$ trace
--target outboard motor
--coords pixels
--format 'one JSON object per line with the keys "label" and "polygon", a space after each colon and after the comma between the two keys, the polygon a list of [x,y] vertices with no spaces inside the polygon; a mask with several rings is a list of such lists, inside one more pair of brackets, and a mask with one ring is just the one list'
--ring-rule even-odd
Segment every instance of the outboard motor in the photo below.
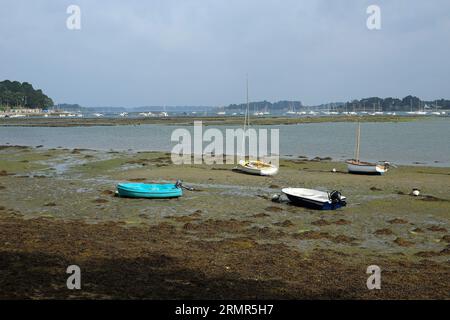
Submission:
{"label": "outboard motor", "polygon": [[175,184],[176,189],[177,188],[181,188],[182,186],[182,181],[181,180],[177,180]]}
{"label": "outboard motor", "polygon": [[341,200],[341,193],[339,191],[335,190],[334,190],[329,194],[329,198],[333,204],[339,203]]}

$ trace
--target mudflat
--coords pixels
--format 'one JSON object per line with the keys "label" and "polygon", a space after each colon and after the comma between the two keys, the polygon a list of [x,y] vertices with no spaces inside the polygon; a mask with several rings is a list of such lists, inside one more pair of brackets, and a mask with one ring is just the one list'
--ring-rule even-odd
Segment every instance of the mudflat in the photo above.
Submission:
{"label": "mudflat", "polygon": [[[91,118],[48,118],[38,117],[16,118],[0,118],[0,126],[20,126],[53,127],[78,127],[101,126],[134,125],[154,124],[175,125],[191,125],[196,121],[202,121],[204,125],[242,125],[245,116],[205,116],[201,117],[189,116],[171,116],[169,117],[135,117],[126,118],[109,117]],[[340,122],[405,122],[428,119],[423,116],[377,115],[370,116],[319,116],[290,117],[282,116],[260,117],[252,118],[252,125],[283,125],[307,123]]]}
{"label": "mudflat", "polygon": [[[188,299],[213,298],[245,299],[262,298],[287,299],[385,299],[450,299],[450,293],[450,168],[401,166],[390,171],[384,176],[359,176],[346,173],[345,164],[322,159],[300,159],[281,160],[279,174],[274,177],[261,177],[232,172],[233,165],[173,165],[169,154],[156,152],[123,152],[70,149],[53,149],[1,146],[0,154],[0,299],[97,298]],[[334,211],[318,211],[270,201],[272,196],[288,186],[341,191],[348,199],[347,207]],[[114,194],[116,184],[121,181],[172,182],[181,178],[185,185],[194,187],[195,191],[185,191],[182,198],[163,200],[117,198]],[[66,267],[73,264],[80,266],[82,273],[82,290],[67,290],[66,285]],[[381,269],[381,290],[367,290],[368,265],[378,265]],[[412,188],[419,188],[422,194],[417,197],[410,195]]]}

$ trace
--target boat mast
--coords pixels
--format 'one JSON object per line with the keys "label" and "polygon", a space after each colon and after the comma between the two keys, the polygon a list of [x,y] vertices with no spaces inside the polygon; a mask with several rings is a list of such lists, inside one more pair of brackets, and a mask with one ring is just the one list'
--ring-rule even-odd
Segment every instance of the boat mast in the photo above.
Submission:
{"label": "boat mast", "polygon": [[247,127],[251,126],[250,125],[249,118],[250,115],[249,110],[249,94],[248,79],[248,75],[247,73],[246,82],[246,95],[247,111]]}
{"label": "boat mast", "polygon": [[355,159],[357,163],[359,163],[360,145],[360,129],[361,125],[359,121],[358,124],[356,132],[356,138],[355,155]]}
{"label": "boat mast", "polygon": [[248,88],[248,73],[246,76],[246,109],[244,117],[244,123],[242,141],[242,149],[243,155],[245,158],[245,139],[247,127],[251,126],[250,125],[249,120],[249,107]]}

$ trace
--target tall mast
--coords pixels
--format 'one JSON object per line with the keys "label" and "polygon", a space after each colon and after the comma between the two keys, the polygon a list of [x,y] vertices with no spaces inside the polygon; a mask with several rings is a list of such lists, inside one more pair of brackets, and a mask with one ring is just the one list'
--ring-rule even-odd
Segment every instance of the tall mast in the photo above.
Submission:
{"label": "tall mast", "polygon": [[249,109],[249,94],[248,79],[248,75],[247,73],[246,80],[246,94],[247,110],[247,124],[248,128],[250,126],[249,119],[250,112]]}
{"label": "tall mast", "polygon": [[249,108],[248,89],[248,73],[246,76],[246,109],[244,117],[244,123],[242,141],[242,149],[243,155],[245,158],[245,144],[246,128],[247,124],[249,127]]}
{"label": "tall mast", "polygon": [[356,138],[355,155],[355,161],[359,163],[360,145],[360,127],[361,125],[359,121],[358,124],[356,132]]}

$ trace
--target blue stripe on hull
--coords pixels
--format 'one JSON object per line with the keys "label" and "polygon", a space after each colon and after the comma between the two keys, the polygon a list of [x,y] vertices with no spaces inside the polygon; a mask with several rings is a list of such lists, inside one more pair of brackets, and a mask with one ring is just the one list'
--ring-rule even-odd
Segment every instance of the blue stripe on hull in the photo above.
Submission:
{"label": "blue stripe on hull", "polygon": [[164,193],[159,193],[155,194],[145,193],[134,192],[118,189],[119,195],[119,196],[123,197],[136,198],[151,198],[155,199],[160,198],[173,198],[180,197],[182,194],[181,189],[180,192]]}
{"label": "blue stripe on hull", "polygon": [[367,175],[382,175],[385,173],[381,172],[366,172],[356,171],[352,171],[348,170],[348,172],[352,174]]}

